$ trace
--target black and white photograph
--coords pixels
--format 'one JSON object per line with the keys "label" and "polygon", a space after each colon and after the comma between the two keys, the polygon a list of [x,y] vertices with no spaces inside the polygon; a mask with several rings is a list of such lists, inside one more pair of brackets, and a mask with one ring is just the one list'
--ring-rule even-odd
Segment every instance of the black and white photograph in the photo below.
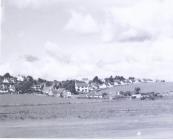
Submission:
{"label": "black and white photograph", "polygon": [[97,139],[173,139],[173,0],[0,0],[0,138],[34,138]]}

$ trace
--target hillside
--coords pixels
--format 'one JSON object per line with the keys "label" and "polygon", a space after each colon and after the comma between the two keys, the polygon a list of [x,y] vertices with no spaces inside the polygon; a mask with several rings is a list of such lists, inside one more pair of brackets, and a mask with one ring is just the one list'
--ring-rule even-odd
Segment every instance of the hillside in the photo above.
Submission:
{"label": "hillside", "polygon": [[101,93],[105,92],[111,94],[116,94],[116,92],[121,91],[132,91],[136,88],[134,87],[139,87],[141,88],[141,92],[154,92],[165,93],[169,91],[173,91],[173,82],[160,82],[156,83],[138,83],[126,85],[122,85],[116,86],[109,88],[104,89],[98,92]]}

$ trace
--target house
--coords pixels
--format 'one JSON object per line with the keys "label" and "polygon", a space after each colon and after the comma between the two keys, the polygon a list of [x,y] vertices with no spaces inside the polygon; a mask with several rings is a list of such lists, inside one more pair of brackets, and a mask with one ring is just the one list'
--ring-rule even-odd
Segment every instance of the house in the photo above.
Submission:
{"label": "house", "polygon": [[21,75],[18,75],[17,77],[17,81],[21,81],[20,82],[24,81],[25,77]]}
{"label": "house", "polygon": [[42,93],[50,96],[53,96],[56,89],[57,89],[54,82],[45,82],[47,83],[37,84],[36,88],[39,88],[37,89],[41,88]]}
{"label": "house", "polygon": [[9,92],[8,85],[3,83],[1,83],[0,86],[0,94],[5,94]]}
{"label": "house", "polygon": [[14,85],[9,85],[9,87],[8,88],[10,93],[14,93],[16,90]]}
{"label": "house", "polygon": [[56,89],[54,88],[52,89],[51,90],[52,94],[56,97],[69,98],[71,98],[72,94],[72,93],[64,88],[60,88]]}
{"label": "house", "polygon": [[127,78],[124,82],[126,85],[131,84],[131,81],[128,79]]}
{"label": "house", "polygon": [[3,76],[5,77],[1,77],[1,81],[0,79],[1,83],[8,84],[13,84],[17,82],[17,78],[10,76]]}
{"label": "house", "polygon": [[107,87],[106,84],[102,83],[104,84],[98,86],[100,87],[98,88],[103,89]]}
{"label": "house", "polygon": [[135,83],[141,83],[142,81],[142,80],[138,78],[139,79],[136,79]]}
{"label": "house", "polygon": [[48,96],[53,96],[54,95],[52,91],[53,87],[54,86],[47,86],[45,84],[42,90],[43,94],[50,95]]}
{"label": "house", "polygon": [[89,85],[86,83],[82,81],[75,81],[75,90],[79,93],[88,93],[89,91]]}
{"label": "house", "polygon": [[101,92],[93,91],[87,94],[86,95],[87,98],[92,99],[107,99],[112,100],[113,98],[113,96],[109,93],[102,92],[104,93]]}
{"label": "house", "polygon": [[6,90],[0,89],[0,94],[4,94],[8,93],[8,90]]}
{"label": "house", "polygon": [[45,94],[49,96],[53,96],[60,97],[61,91],[58,89],[56,89],[52,86],[44,86],[42,90],[43,94]]}
{"label": "house", "polygon": [[35,84],[30,88],[35,92],[41,92],[43,88],[44,85],[42,84]]}
{"label": "house", "polygon": [[59,89],[55,88],[54,89],[54,85],[49,85],[51,86],[44,86],[42,90],[43,94],[45,94],[49,96],[53,96],[65,98],[70,98],[72,96],[71,92],[63,88],[57,88]]}
{"label": "house", "polygon": [[64,89],[61,93],[60,96],[60,97],[65,98],[71,98],[72,95],[70,91]]}
{"label": "house", "polygon": [[82,81],[88,84],[89,83],[89,79],[87,78],[82,78]]}
{"label": "house", "polygon": [[121,85],[121,81],[119,80],[114,80],[114,85]]}
{"label": "house", "polygon": [[151,79],[145,79],[144,77],[143,82],[146,83],[152,83],[154,81]]}
{"label": "house", "polygon": [[93,82],[90,82],[89,87],[89,91],[90,91],[94,90],[99,89],[99,85]]}
{"label": "house", "polygon": [[2,82],[3,83],[7,84],[10,83],[8,79],[4,78]]}
{"label": "house", "polygon": [[133,99],[141,99],[142,97],[142,95],[140,94],[134,94],[130,97]]}

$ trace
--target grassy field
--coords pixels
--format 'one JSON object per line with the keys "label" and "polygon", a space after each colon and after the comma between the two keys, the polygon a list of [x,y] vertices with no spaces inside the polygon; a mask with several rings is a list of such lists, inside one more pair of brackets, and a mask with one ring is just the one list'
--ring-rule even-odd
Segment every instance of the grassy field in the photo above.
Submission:
{"label": "grassy field", "polygon": [[[130,116],[137,115],[150,115],[151,111],[154,114],[170,113],[171,109],[173,108],[173,104],[172,99],[166,98],[153,101],[149,101],[131,100],[127,99],[123,100],[114,100],[110,101],[108,100],[86,99],[65,99],[49,97],[42,97],[31,95],[6,95],[4,96],[0,96],[1,101],[0,110],[0,120],[6,121],[7,120],[15,120],[38,119],[48,119],[65,118],[70,119],[68,118],[95,119],[103,118],[120,117],[126,115]],[[10,104],[5,104],[8,99],[9,99]]]}
{"label": "grassy field", "polygon": [[25,95],[0,95],[0,137],[42,137],[77,138],[173,138],[173,97],[166,97],[152,101],[153,100],[144,100],[146,101],[125,99],[121,100],[114,100],[110,101],[108,100],[86,99],[65,99],[50,97],[43,96]]}

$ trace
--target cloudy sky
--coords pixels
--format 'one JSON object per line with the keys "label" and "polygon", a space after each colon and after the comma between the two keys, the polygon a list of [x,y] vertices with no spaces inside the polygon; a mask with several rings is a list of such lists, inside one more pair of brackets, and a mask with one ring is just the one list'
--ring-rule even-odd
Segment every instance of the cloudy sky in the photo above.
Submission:
{"label": "cloudy sky", "polygon": [[103,77],[111,75],[116,75],[133,76],[141,78],[148,78],[173,80],[173,0],[96,0],[12,0],[1,0],[0,18],[1,26],[0,67],[0,75],[9,72],[14,75],[21,74],[28,74],[36,77],[40,77],[48,79],[55,79],[59,80],[86,77],[90,78],[96,75]]}

